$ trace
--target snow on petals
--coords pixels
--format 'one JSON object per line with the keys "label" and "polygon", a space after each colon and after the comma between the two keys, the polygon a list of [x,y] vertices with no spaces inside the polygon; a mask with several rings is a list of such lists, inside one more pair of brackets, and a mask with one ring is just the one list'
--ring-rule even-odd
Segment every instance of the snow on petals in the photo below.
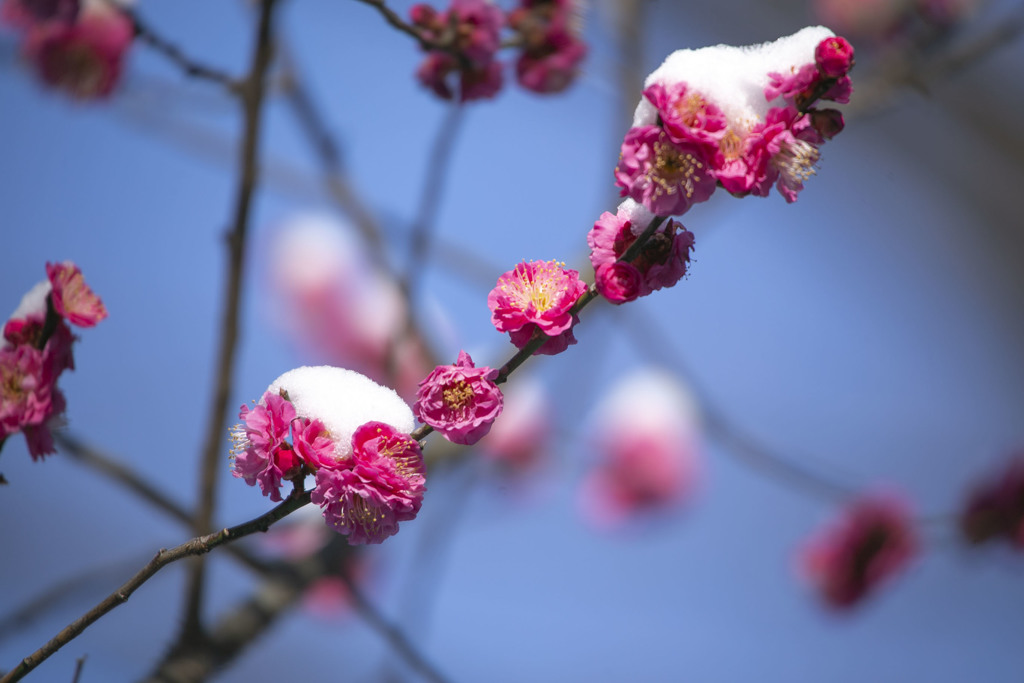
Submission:
{"label": "snow on petals", "polygon": [[503,409],[503,395],[493,380],[497,375],[497,370],[489,367],[476,367],[467,352],[461,351],[456,364],[437,367],[421,382],[413,409],[420,420],[434,428],[448,440],[458,444],[472,445],[485,436]]}
{"label": "snow on petals", "polygon": [[814,106],[819,99],[847,103],[852,89],[848,73],[853,64],[853,47],[824,27],[809,27],[774,42],[751,47],[718,46],[673,52],[645,81],[644,97],[637,106],[631,130],[626,134],[615,176],[624,196],[629,196],[657,215],[679,215],[710,196],[718,183],[735,196],[766,196],[774,183],[787,201],[794,202],[806,179],[814,174],[819,157],[818,146],[842,129],[841,116],[833,110],[823,117]]}

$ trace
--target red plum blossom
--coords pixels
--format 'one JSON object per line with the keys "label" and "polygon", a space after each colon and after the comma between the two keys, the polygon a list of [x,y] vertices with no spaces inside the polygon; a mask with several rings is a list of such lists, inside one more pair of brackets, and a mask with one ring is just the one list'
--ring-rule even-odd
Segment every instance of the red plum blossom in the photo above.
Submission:
{"label": "red plum blossom", "polygon": [[459,355],[456,365],[437,366],[421,383],[413,409],[420,420],[434,428],[448,440],[461,445],[472,445],[487,434],[496,418],[501,414],[503,406],[503,395],[493,380],[499,371],[488,367],[475,367],[471,357],[463,350]]}

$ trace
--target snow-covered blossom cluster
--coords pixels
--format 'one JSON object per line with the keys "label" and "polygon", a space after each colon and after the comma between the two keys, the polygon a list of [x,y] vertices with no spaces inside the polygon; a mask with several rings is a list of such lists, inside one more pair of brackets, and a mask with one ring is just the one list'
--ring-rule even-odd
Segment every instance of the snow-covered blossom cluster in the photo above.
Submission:
{"label": "snow-covered blossom cluster", "polygon": [[492,97],[499,92],[503,84],[503,65],[495,56],[502,46],[501,29],[507,25],[514,33],[511,43],[522,49],[515,66],[517,80],[522,87],[538,93],[555,93],[566,89],[575,78],[580,63],[586,54],[586,45],[580,40],[578,23],[575,19],[575,0],[522,0],[521,5],[506,16],[500,8],[486,0],[453,0],[448,9],[440,12],[426,4],[413,5],[409,18],[426,42],[433,46],[416,72],[419,81],[443,99],[458,98],[461,102]]}
{"label": "snow-covered blossom cluster", "polygon": [[354,371],[327,366],[299,368],[286,373],[273,382],[253,409],[243,405],[239,414],[240,422],[232,431],[233,475],[257,486],[273,501],[281,500],[280,488],[285,481],[302,482],[306,476],[315,472],[316,484],[310,499],[321,508],[328,525],[346,536],[351,544],[379,543],[397,532],[399,523],[416,518],[425,490],[425,472],[420,445],[408,435],[415,426],[411,410],[395,392]]}
{"label": "snow-covered blossom cluster", "polygon": [[124,58],[134,36],[134,28],[130,19],[112,3],[105,0],[3,0],[0,10],[0,20],[22,34],[24,55],[42,81],[78,99],[93,99],[107,97],[119,82]]}
{"label": "snow-covered blossom cluster", "polygon": [[24,434],[30,454],[34,460],[55,452],[50,429],[59,424],[66,405],[64,396],[56,384],[63,370],[74,370],[72,345],[76,339],[67,323],[82,327],[92,327],[108,316],[105,306],[86,284],[79,268],[69,261],[62,263],[46,263],[47,279],[39,283],[28,292],[3,328],[3,337],[0,341],[0,446],[8,436],[20,432]]}
{"label": "snow-covered blossom cluster", "polygon": [[657,216],[683,215],[694,204],[707,200],[719,185],[735,196],[767,196],[773,184],[789,202],[795,201],[804,183],[815,171],[821,145],[842,130],[843,119],[837,110],[813,108],[820,99],[847,103],[852,89],[848,73],[853,64],[853,52],[848,42],[823,27],[808,27],[793,35],[764,45],[744,48],[720,46],[674,52],[646,79],[644,95],[634,114],[633,126],[625,136],[615,177],[623,196],[632,198]]}

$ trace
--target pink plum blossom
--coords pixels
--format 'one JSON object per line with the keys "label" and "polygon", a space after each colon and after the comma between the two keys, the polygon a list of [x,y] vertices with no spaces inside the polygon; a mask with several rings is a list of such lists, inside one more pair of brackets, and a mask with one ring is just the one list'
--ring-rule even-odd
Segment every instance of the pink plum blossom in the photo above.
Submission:
{"label": "pink plum blossom", "polygon": [[67,23],[73,22],[79,14],[81,4],[79,0],[4,0],[0,6],[0,22],[10,25],[18,29],[29,30],[39,23],[53,21]]}
{"label": "pink plum blossom", "polygon": [[846,75],[852,67],[854,62],[854,50],[851,44],[844,38],[840,36],[835,36],[821,41],[818,45],[815,52],[815,59],[818,69],[822,75],[828,78],[839,78]]}
{"label": "pink plum blossom", "polygon": [[585,479],[580,495],[580,502],[587,519],[602,527],[617,526],[634,517],[671,510],[687,498],[695,485],[697,466],[697,418],[693,400],[677,379],[663,372],[643,369],[627,377],[612,390],[595,410],[592,418],[594,466]]}
{"label": "pink plum blossom", "polygon": [[59,370],[55,371],[54,364],[48,358],[46,352],[27,345],[0,348],[0,440],[20,431],[24,431],[31,456],[34,460],[55,452],[49,430],[49,424],[52,418],[63,413],[65,406],[64,396],[56,386]]}
{"label": "pink plum blossom", "polygon": [[618,305],[636,300],[642,293],[644,284],[642,274],[632,263],[615,261],[600,264],[595,271],[595,282],[598,292],[606,299],[612,303]]}
{"label": "pink plum blossom", "polygon": [[238,478],[243,478],[248,485],[252,486],[258,483],[263,494],[276,502],[281,501],[280,489],[282,481],[295,477],[301,473],[303,461],[287,440],[292,423],[296,416],[295,406],[281,395],[268,391],[263,397],[262,401],[251,409],[244,405],[240,409],[239,418],[243,422],[232,430],[234,464],[232,474]]}
{"label": "pink plum blossom", "polygon": [[586,284],[580,280],[577,271],[565,268],[564,264],[554,261],[533,261],[521,263],[498,278],[497,285],[488,295],[488,305],[492,313],[491,320],[498,331],[512,333],[512,341],[519,349],[526,345],[537,328],[552,338],[534,353],[551,355],[576,342],[571,330],[578,318],[571,313],[572,307],[586,290]]}
{"label": "pink plum blossom", "polygon": [[104,3],[94,3],[85,8],[74,23],[48,22],[37,26],[28,34],[24,52],[44,82],[80,99],[95,99],[109,96],[120,79],[124,57],[133,39],[134,29],[130,20],[122,13]]}
{"label": "pink plum blossom", "polygon": [[519,7],[509,13],[507,20],[509,26],[517,33],[522,51],[516,62],[516,75],[520,85],[529,90],[539,93],[554,93],[563,91],[575,80],[579,65],[587,54],[587,46],[579,37],[579,29],[574,2],[563,0],[524,0]]}
{"label": "pink plum blossom", "polygon": [[448,10],[439,13],[427,5],[419,4],[412,7],[410,13],[413,24],[418,27],[426,40],[438,45],[438,49],[430,51],[416,73],[420,81],[445,100],[454,97],[448,79],[449,74],[458,72],[460,81],[459,99],[463,101],[491,97],[499,91],[502,83],[501,64],[493,58],[500,45],[500,30],[504,22],[504,15],[498,7],[484,0],[453,0]]}
{"label": "pink plum blossom", "polygon": [[420,509],[425,488],[424,468],[419,443],[385,423],[370,422],[357,429],[352,438],[353,450],[351,456],[340,461],[334,466],[324,466],[316,472],[316,486],[310,500],[321,507],[326,521],[334,530],[346,535],[350,544],[377,544],[398,531],[399,522],[413,520]]}
{"label": "pink plum blossom", "polygon": [[625,200],[615,214],[604,212],[586,237],[591,250],[590,260],[595,269],[596,286],[603,297],[616,304],[628,302],[662,288],[672,286],[686,275],[694,240],[693,234],[672,218],[657,228],[631,263],[619,261],[655,216],[631,200]]}
{"label": "pink plum blossom", "polygon": [[684,214],[694,204],[707,200],[715,190],[716,180],[701,145],[693,142],[679,144],[674,142],[663,129],[657,126],[644,126],[631,129],[626,135],[621,148],[621,158],[615,169],[616,183],[622,188],[621,196],[627,196],[642,204],[654,214],[664,216]]}
{"label": "pink plum blossom", "polygon": [[52,287],[51,296],[55,310],[69,322],[81,327],[92,327],[109,315],[102,301],[87,285],[78,266],[69,261],[56,264],[46,263],[47,275]]}
{"label": "pink plum blossom", "polygon": [[808,542],[801,552],[800,561],[804,573],[817,590],[822,600],[829,606],[836,609],[846,609],[852,607],[904,569],[918,552],[918,543],[907,503],[900,498],[890,495],[875,495],[857,500],[848,506],[840,519]]}
{"label": "pink plum blossom", "polygon": [[465,351],[461,351],[456,364],[436,367],[420,384],[413,410],[418,418],[435,429],[453,443],[471,445],[480,440],[490,429],[495,419],[501,414],[503,406],[503,395],[493,380],[499,372],[489,367],[476,368],[471,358]]}
{"label": "pink plum blossom", "polygon": [[645,89],[643,95],[657,109],[662,127],[672,141],[680,144],[695,143],[702,147],[705,158],[712,160],[719,151],[719,145],[728,125],[724,114],[721,109],[685,83],[681,81],[669,85],[655,83]]}
{"label": "pink plum blossom", "polygon": [[1008,463],[1001,472],[975,488],[967,500],[960,517],[960,527],[965,538],[974,545],[997,539],[1005,541],[1015,550],[1024,552],[1024,454],[1019,454]]}

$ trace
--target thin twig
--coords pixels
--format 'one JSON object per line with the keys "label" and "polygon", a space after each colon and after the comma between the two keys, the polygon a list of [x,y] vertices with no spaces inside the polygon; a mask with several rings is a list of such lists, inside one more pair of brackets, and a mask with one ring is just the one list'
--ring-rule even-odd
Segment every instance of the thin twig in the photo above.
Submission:
{"label": "thin twig", "polygon": [[464,109],[458,101],[451,105],[438,130],[428,161],[426,179],[410,233],[406,263],[405,276],[401,284],[409,303],[408,310],[410,318],[415,310],[416,291],[425,263],[429,258],[432,234],[436,223],[436,219],[451,165],[455,139],[461,127]]}
{"label": "thin twig", "polygon": [[19,680],[73,639],[101,617],[126,601],[143,584],[165,566],[186,557],[202,555],[219,546],[259,531],[264,532],[274,523],[310,502],[310,492],[296,493],[268,512],[248,522],[210,534],[194,538],[169,550],[161,549],[150,562],[125,583],[90,610],[70,624],[38,650],[24,659],[2,679],[0,683],[12,683]]}
{"label": "thin twig", "polygon": [[445,683],[446,679],[416,650],[401,631],[395,626],[384,619],[378,609],[370,603],[356,584],[346,572],[342,571],[339,575],[346,586],[356,608],[365,620],[387,640],[392,649],[405,659],[406,663],[424,678],[435,683]]}
{"label": "thin twig", "polygon": [[234,94],[240,94],[242,85],[238,80],[224,72],[196,61],[187,56],[182,49],[162,37],[140,18],[136,11],[118,4],[117,9],[123,13],[132,23],[136,38],[163,55],[180,68],[188,76],[206,80],[219,84]]}
{"label": "thin twig", "polygon": [[[196,533],[206,533],[211,527],[216,500],[216,484],[221,467],[228,402],[233,381],[235,354],[237,346],[246,240],[253,195],[258,181],[258,150],[267,73],[272,59],[272,18],[276,0],[263,0],[260,5],[257,33],[249,71],[241,91],[244,120],[244,130],[239,162],[240,172],[236,196],[233,227],[228,237],[228,279],[226,285],[221,339],[216,363],[217,373],[210,410],[201,465],[198,505],[193,527]],[[200,614],[203,596],[204,564],[200,559],[193,563],[188,581],[183,636],[201,631]]]}
{"label": "thin twig", "polygon": [[71,683],[78,683],[87,657],[88,656],[84,655],[76,659],[76,664],[73,676]]}
{"label": "thin twig", "polygon": [[427,38],[415,27],[405,22],[397,13],[392,10],[381,0],[356,0],[372,7],[376,8],[390,25],[415,39],[422,49],[426,51],[440,49],[444,49]]}

